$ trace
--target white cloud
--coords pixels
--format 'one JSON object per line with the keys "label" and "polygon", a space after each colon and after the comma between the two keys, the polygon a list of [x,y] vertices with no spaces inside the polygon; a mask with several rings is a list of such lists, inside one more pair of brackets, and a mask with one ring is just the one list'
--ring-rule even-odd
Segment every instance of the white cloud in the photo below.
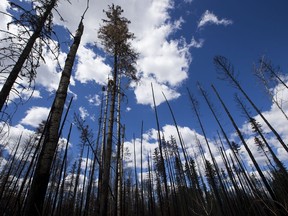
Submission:
{"label": "white cloud", "polygon": [[86,83],[89,81],[94,81],[99,84],[102,85],[106,83],[107,83],[108,78],[111,73],[111,67],[105,64],[104,62],[104,58],[95,54],[92,49],[87,48],[83,46],[80,46],[77,54],[79,58],[78,61],[75,77],[75,79],[81,82],[82,83]]}
{"label": "white cloud", "polygon": [[[50,50],[44,49],[43,56],[45,60],[45,64],[41,64],[41,65],[37,70],[37,75],[35,81],[36,85],[44,87],[45,90],[51,93],[51,92],[55,92],[57,90],[61,75],[62,70],[61,72],[60,70],[59,72],[57,60],[56,62],[55,57],[53,54]],[[61,52],[58,58],[58,60],[62,68],[63,68],[66,57],[66,54]],[[71,80],[71,84],[73,84],[74,83],[72,77]]]}
{"label": "white cloud", "polygon": [[227,25],[231,25],[233,22],[234,21],[230,20],[223,18],[225,19],[220,19],[213,13],[208,10],[207,9],[203,15],[202,15],[198,24],[198,28],[200,28],[208,24],[222,25],[227,26]]}
{"label": "white cloud", "polygon": [[[0,21],[1,19],[0,25],[0,29],[6,29],[7,27],[6,23],[10,22],[11,20],[12,19],[8,16],[2,13],[0,13]],[[1,0],[0,5],[0,11],[6,11],[8,9],[9,5],[8,1],[6,0]]]}
{"label": "white cloud", "polygon": [[36,128],[37,127],[38,127],[40,123],[44,120],[46,120],[50,111],[50,109],[45,107],[39,107],[33,106],[27,111],[26,112],[26,116],[19,122],[22,124],[31,126]]}
{"label": "white cloud", "polygon": [[79,106],[80,117],[84,120],[87,116],[88,118],[89,114],[86,108],[85,108],[81,106],[80,108]]}
{"label": "white cloud", "polygon": [[[170,42],[164,40],[164,35],[160,35],[164,33],[161,28],[156,30],[149,36],[145,37],[141,43],[138,43],[138,49],[142,55],[142,57],[140,57],[138,62],[139,70],[144,73],[145,76],[153,76],[159,83],[163,84],[167,83],[169,86],[173,86],[175,87],[188,78],[188,74],[189,58],[188,54],[187,45],[184,41],[175,40]],[[161,37],[158,40],[157,37]]]}
{"label": "white cloud", "polygon": [[85,97],[88,101],[90,105],[99,106],[101,103],[101,99],[99,95],[95,94],[96,95],[89,95]]}
{"label": "white cloud", "polygon": [[134,85],[134,92],[136,97],[137,103],[145,105],[148,105],[153,106],[153,99],[152,95],[151,82],[153,85],[156,107],[160,104],[165,101],[165,99],[162,93],[163,92],[168,100],[177,99],[180,95],[181,94],[171,88],[165,84],[162,84],[158,82],[152,77],[146,77],[148,78],[143,77],[138,85]]}
{"label": "white cloud", "polygon": [[204,40],[202,39],[201,38],[198,42],[194,37],[192,37],[190,45],[192,46],[190,47],[201,48],[202,48],[203,44],[204,44]]}

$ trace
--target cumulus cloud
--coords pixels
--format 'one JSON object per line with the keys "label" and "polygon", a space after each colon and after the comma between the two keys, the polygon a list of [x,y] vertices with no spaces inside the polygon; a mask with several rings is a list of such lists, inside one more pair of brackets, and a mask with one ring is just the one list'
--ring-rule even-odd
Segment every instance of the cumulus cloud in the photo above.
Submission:
{"label": "cumulus cloud", "polygon": [[208,24],[222,25],[227,26],[227,25],[231,25],[233,22],[232,20],[224,19],[226,18],[220,19],[213,13],[208,10],[207,9],[203,15],[202,15],[198,24],[198,28],[200,28]]}
{"label": "cumulus cloud", "polygon": [[111,73],[111,67],[108,65],[104,63],[104,58],[100,56],[97,55],[92,49],[82,46],[80,46],[78,50],[78,55],[79,57],[77,66],[76,70],[75,79],[81,82],[82,83],[86,83],[89,81],[94,81],[99,84],[103,85],[103,84],[107,83],[108,78]]}
{"label": "cumulus cloud", "polygon": [[26,112],[26,116],[19,122],[22,124],[31,126],[35,128],[39,126],[39,125],[42,121],[47,119],[50,109],[45,107],[39,107],[33,106],[27,111]]}

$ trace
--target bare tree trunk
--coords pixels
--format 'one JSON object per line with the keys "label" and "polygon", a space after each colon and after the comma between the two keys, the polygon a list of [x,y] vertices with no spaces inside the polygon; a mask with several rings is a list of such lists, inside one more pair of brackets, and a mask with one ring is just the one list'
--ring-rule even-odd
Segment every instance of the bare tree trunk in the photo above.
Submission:
{"label": "bare tree trunk", "polygon": [[84,143],[81,147],[80,153],[78,161],[77,174],[76,172],[75,182],[73,186],[74,186],[72,198],[71,205],[72,215],[74,215],[76,216],[76,212],[78,207],[78,203],[77,200],[78,194],[79,180],[81,172],[81,164],[83,159],[84,149]]}
{"label": "bare tree trunk", "polygon": [[244,175],[251,189],[254,190],[255,188],[255,186],[251,183],[249,178],[245,171],[245,170],[237,155],[233,149],[230,141],[229,140],[227,135],[221,123],[220,122],[219,118],[216,113],[214,109],[213,110],[213,105],[208,98],[208,96],[206,92],[203,88],[200,88],[201,93],[205,100],[217,123],[220,128],[222,133],[224,137],[226,142],[232,151],[232,152],[240,167],[241,171]]}
{"label": "bare tree trunk", "polygon": [[[199,149],[205,169],[207,173],[207,177],[210,179],[209,185],[213,192],[213,196],[215,196],[216,200],[216,205],[221,213],[221,215],[226,215],[227,211],[224,210],[227,210],[223,208],[223,200],[222,200],[216,183],[215,178],[212,171],[213,168],[211,163],[206,159],[203,148],[199,140],[198,145]],[[209,202],[209,199],[208,200]]]}
{"label": "bare tree trunk", "polygon": [[115,196],[114,215],[116,216],[120,216],[121,208],[121,201],[120,197],[122,197],[118,195],[118,193],[121,194],[122,186],[123,185],[119,183],[123,180],[119,179],[122,177],[120,173],[121,173],[121,167],[122,169],[121,163],[122,165],[121,149],[123,148],[121,138],[121,105],[120,100],[121,102],[120,86],[121,80],[121,76],[119,76],[118,96],[117,113],[117,149],[116,156],[115,177],[114,192]]}
{"label": "bare tree trunk", "polygon": [[141,157],[141,166],[140,170],[141,174],[141,209],[142,215],[145,215],[144,196],[143,180],[143,122],[142,120],[141,127],[141,141],[140,139],[141,151],[140,155]]}
{"label": "bare tree trunk", "polygon": [[279,142],[286,151],[288,154],[288,148],[287,146],[281,137],[278,133],[272,126],[268,121],[263,115],[256,105],[253,102],[247,94],[243,89],[240,84],[236,79],[233,74],[233,69],[232,71],[231,66],[228,62],[226,58],[217,56],[217,57],[214,58],[214,61],[217,67],[222,70],[225,74],[237,88],[237,89],[241,91],[241,92],[251,105],[254,109],[261,117],[266,124],[276,137],[277,138]]}
{"label": "bare tree trunk", "polygon": [[[225,200],[225,201],[228,205],[230,213],[230,215],[233,211],[232,207],[231,207],[229,199],[227,194],[226,194],[224,185],[221,177],[220,176],[219,169],[211,150],[210,145],[208,141],[204,127],[202,123],[197,105],[198,103],[196,99],[191,97],[193,96],[191,94],[188,89],[188,91],[193,108],[193,110],[195,113],[199,124],[203,135],[209,152],[211,159],[217,175],[218,181],[224,194]],[[198,83],[198,87],[201,91],[202,89],[202,88]]]}
{"label": "bare tree trunk", "polygon": [[113,135],[114,121],[115,107],[117,90],[118,66],[118,58],[116,54],[114,57],[114,71],[112,84],[111,89],[112,87],[111,98],[110,111],[108,125],[108,129],[105,154],[103,169],[103,175],[102,184],[101,182],[102,187],[100,193],[100,216],[107,216],[108,204],[109,183],[110,181],[110,173],[111,157],[112,153]]}
{"label": "bare tree trunk", "polygon": [[148,211],[149,215],[155,215],[155,211],[154,207],[155,205],[153,191],[153,184],[152,163],[150,166],[150,154],[147,155],[148,169]]}
{"label": "bare tree trunk", "polygon": [[[7,187],[6,185],[8,182],[10,176],[12,172],[12,168],[15,166],[14,162],[16,159],[16,155],[21,142],[22,136],[22,134],[21,134],[18,140],[17,144],[15,148],[14,153],[11,159],[11,162],[9,159],[9,161],[7,164],[8,171],[7,169],[7,173],[4,173],[4,178],[3,180],[1,179],[0,197],[0,201],[3,202],[2,198],[3,198],[6,189],[10,187],[9,186]],[[9,164],[9,169],[8,167],[8,163]]]}
{"label": "bare tree trunk", "polygon": [[[106,145],[106,136],[107,120],[107,116],[109,101],[111,91],[110,90],[107,85],[105,101],[104,113],[102,118],[103,118],[102,133],[101,148],[100,156],[100,160],[98,176],[98,187],[96,203],[96,209],[99,215],[100,211],[100,201],[102,189],[102,184],[104,164],[105,153]],[[103,99],[102,102],[103,104]]]}
{"label": "bare tree trunk", "polygon": [[[169,197],[169,196],[168,192],[169,194],[167,180],[165,165],[163,154],[161,139],[160,133],[160,129],[158,115],[156,105],[154,92],[152,82],[151,84],[152,94],[153,98],[154,108],[156,121],[158,134],[158,141],[160,156],[161,164],[163,173],[163,177],[165,192],[165,202],[166,206],[165,207],[165,212],[168,214],[166,215],[170,215]],[[167,210],[166,208],[167,206]]]}
{"label": "bare tree trunk", "polygon": [[28,200],[24,214],[28,216],[33,215],[41,215],[42,213],[43,204],[46,192],[50,174],[50,170],[52,162],[58,142],[59,136],[59,128],[62,114],[67,96],[67,92],[70,81],[71,73],[74,62],[84,28],[83,24],[81,20],[74,38],[74,41],[68,54],[67,57],[58,88],[56,93],[55,100],[51,109],[51,117],[48,126],[47,131],[47,135],[44,140],[44,144],[41,152],[39,158],[36,168],[30,191],[28,196]]}
{"label": "bare tree trunk", "polygon": [[62,205],[63,203],[64,195],[65,181],[67,169],[67,158],[68,144],[70,140],[70,137],[72,129],[72,124],[71,122],[68,135],[67,140],[67,145],[65,151],[65,155],[67,156],[64,156],[63,163],[64,161],[63,174],[62,183],[59,184],[61,184],[60,189],[59,202],[57,206],[55,215],[61,215],[62,213],[62,211],[61,211],[63,207]]}
{"label": "bare tree trunk", "polygon": [[[93,184],[95,171],[96,165],[97,160],[98,162],[99,168],[98,172],[100,173],[101,171],[101,163],[102,165],[101,159],[98,161],[97,156],[99,148],[100,137],[102,124],[102,120],[103,102],[103,92],[102,96],[100,113],[99,117],[98,132],[95,145],[97,146],[93,152],[93,162],[92,169],[89,182],[88,185],[86,198],[86,202],[84,212],[84,216],[87,216],[89,213],[90,199],[91,197]],[[98,177],[98,186],[100,181]],[[96,209],[97,207],[97,200],[96,202]],[[103,135],[104,137],[104,134]]]}
{"label": "bare tree trunk", "polygon": [[[244,112],[246,116],[251,123],[253,127],[253,129],[261,138],[264,143],[268,149],[274,161],[281,172],[281,173],[287,177],[287,171],[283,164],[278,158],[275,154],[265,138],[261,129],[257,123],[255,119],[252,118],[252,117],[247,110],[247,109],[244,105],[240,98],[236,97],[236,99],[238,103]],[[265,150],[264,153],[266,153]],[[270,159],[268,158],[267,158],[268,160]]]}
{"label": "bare tree trunk", "polygon": [[139,213],[139,207],[138,203],[139,205],[138,200],[139,197],[138,194],[139,196],[138,191],[138,176],[137,171],[136,156],[136,152],[135,139],[135,135],[133,138],[134,154],[134,166],[135,182],[135,187],[136,185],[135,192],[135,214],[138,215]]}
{"label": "bare tree trunk", "polygon": [[[61,165],[60,172],[56,187],[55,196],[51,212],[51,215],[54,215],[54,213],[58,199],[58,194],[61,183],[62,175],[66,162],[69,140],[70,140],[70,136],[72,128],[72,123],[70,126],[69,133],[66,144],[65,149],[64,155],[63,158]],[[64,174],[63,177],[64,178],[65,178]]]}
{"label": "bare tree trunk", "polygon": [[213,90],[221,103],[233,126],[237,132],[238,135],[246,150],[253,163],[263,182],[269,194],[274,201],[278,202],[273,190],[272,189],[269,184],[262,171],[259,166],[250,150],[243,137],[241,132],[240,131],[231,115],[221,98],[219,94],[213,85],[212,86]]}
{"label": "bare tree trunk", "polygon": [[84,174],[84,178],[82,186],[81,196],[79,209],[78,210],[78,214],[76,215],[82,215],[82,211],[83,207],[84,198],[86,183],[86,179],[88,175],[87,175],[88,163],[89,153],[90,148],[87,148],[86,162],[85,167]]}

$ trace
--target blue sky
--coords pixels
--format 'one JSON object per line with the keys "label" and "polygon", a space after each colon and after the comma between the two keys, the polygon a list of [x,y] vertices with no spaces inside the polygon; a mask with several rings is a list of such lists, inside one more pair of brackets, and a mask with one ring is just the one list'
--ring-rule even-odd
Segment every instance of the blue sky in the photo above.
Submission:
{"label": "blue sky", "polygon": [[[143,119],[147,152],[156,146],[155,137],[155,130],[156,126],[154,113],[151,107],[152,100],[150,84],[153,82],[161,126],[168,137],[175,132],[170,114],[161,92],[163,91],[171,104],[177,121],[188,144],[193,146],[194,129],[201,136],[201,130],[192,113],[186,90],[187,86],[199,100],[204,126],[210,139],[217,135],[218,128],[210,112],[201,98],[196,86],[198,80],[208,91],[221,119],[233,139],[234,131],[211,91],[210,84],[215,84],[237,120],[239,127],[246,128],[245,120],[236,106],[233,99],[234,89],[226,82],[218,79],[213,60],[214,55],[222,55],[230,59],[239,75],[239,79],[244,88],[281,133],[287,142],[288,136],[283,127],[286,123],[269,100],[264,94],[253,75],[253,66],[263,54],[276,65],[280,65],[283,73],[287,74],[288,38],[287,22],[288,18],[288,2],[284,0],[272,1],[268,0],[256,1],[215,0],[211,1],[205,0],[156,0],[146,1],[126,0],[110,1],[90,0],[90,7],[84,19],[85,31],[78,52],[78,60],[74,66],[73,76],[71,80],[69,99],[72,95],[76,98],[73,103],[69,121],[72,121],[73,112],[79,113],[96,132],[99,109],[99,100],[101,96],[101,86],[106,84],[111,68],[109,61],[101,51],[101,47],[97,38],[97,31],[104,15],[103,9],[107,9],[107,5],[112,3],[121,5],[124,10],[124,14],[131,22],[130,31],[135,33],[136,39],[133,43],[134,47],[140,54],[137,66],[143,78],[137,85],[133,84],[127,88],[125,92],[127,96],[123,103],[122,119],[126,126],[126,134],[127,146],[131,149],[130,143],[134,133],[136,137],[140,136],[141,123]],[[57,63],[51,59],[51,53],[45,53],[46,63],[39,68],[35,84],[35,91],[30,100],[19,106],[11,122],[12,130],[19,131],[24,128],[32,131],[40,121],[46,117],[59,81],[60,73],[56,69]],[[55,14],[54,21],[62,49],[59,62],[64,63],[67,50],[65,43],[70,39],[67,29],[73,34],[87,3],[83,0],[71,0],[72,5],[63,0],[59,0],[58,10],[64,19],[65,23]],[[1,14],[0,25],[1,29],[6,28],[7,17]],[[281,148],[275,143],[275,149],[283,159],[288,157],[281,153]],[[4,11],[7,5],[7,0],[1,0],[0,9]],[[74,137],[71,142],[72,146],[77,144],[78,140],[75,128]],[[10,103],[8,109],[11,113],[15,109]],[[247,140],[251,139],[247,131]],[[283,108],[288,108],[286,103]]]}

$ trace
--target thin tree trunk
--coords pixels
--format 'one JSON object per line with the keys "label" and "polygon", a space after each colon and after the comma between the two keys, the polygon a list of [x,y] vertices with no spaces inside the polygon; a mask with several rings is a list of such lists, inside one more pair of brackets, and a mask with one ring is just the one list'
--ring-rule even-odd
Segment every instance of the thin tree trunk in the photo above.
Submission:
{"label": "thin tree trunk", "polygon": [[122,163],[121,152],[121,147],[122,149],[121,143],[122,145],[121,138],[121,102],[120,104],[121,99],[120,88],[121,80],[121,76],[119,76],[118,81],[119,79],[118,90],[118,95],[117,114],[117,121],[116,119],[117,125],[117,143],[116,148],[117,146],[116,154],[115,177],[114,189],[115,199],[114,211],[114,215],[117,216],[118,213],[122,212],[117,210],[121,208],[121,205],[118,194],[120,192],[121,188],[118,188],[120,179],[121,166],[120,163]]}
{"label": "thin tree trunk", "polygon": [[149,215],[155,215],[154,207],[154,203],[153,188],[152,169],[152,165],[150,165],[150,156],[148,153],[147,157],[148,169],[148,209]]}
{"label": "thin tree trunk", "polygon": [[[61,166],[60,170],[59,174],[60,173],[56,187],[56,190],[53,204],[51,214],[54,215],[54,213],[58,199],[58,194],[61,183],[62,175],[65,163],[66,163],[67,154],[69,141],[70,140],[70,136],[72,128],[72,124],[71,123],[68,136],[65,148],[65,150]],[[65,178],[65,176],[62,177]]]}
{"label": "thin tree trunk", "polygon": [[239,83],[231,73],[231,72],[225,61],[225,58],[224,60],[220,57],[221,58],[216,57],[215,59],[214,57],[215,64],[221,68],[224,72],[230,79],[241,92],[249,102],[251,105],[255,110],[261,117],[266,124],[276,137],[277,138],[279,142],[286,151],[288,154],[288,148],[284,141],[283,141],[281,137],[278,133],[272,126],[268,121],[263,115],[256,105],[253,102],[247,94],[243,89]]}
{"label": "thin tree trunk", "polygon": [[84,198],[86,183],[86,179],[88,175],[87,175],[88,163],[90,148],[87,149],[86,161],[84,173],[84,178],[82,186],[81,197],[80,202],[80,206],[78,210],[78,214],[76,215],[82,215],[82,211],[83,207]]}
{"label": "thin tree trunk", "polygon": [[2,186],[1,184],[0,196],[0,200],[1,200],[4,194],[6,187],[7,182],[8,184],[8,180],[11,174],[13,166],[14,166],[14,162],[16,159],[16,155],[21,142],[22,136],[22,132],[19,138],[15,149],[12,158],[11,156],[11,161],[9,160],[7,164],[8,165],[9,163],[9,168],[7,167],[8,168],[7,173],[4,173],[4,180],[1,179],[1,182]]}
{"label": "thin tree trunk", "polygon": [[250,181],[250,180],[247,175],[244,168],[237,155],[233,149],[230,141],[229,140],[227,135],[221,123],[220,122],[219,118],[216,113],[214,109],[213,110],[213,105],[208,98],[208,96],[207,94],[201,86],[202,85],[198,85],[201,93],[205,100],[217,123],[220,128],[223,135],[226,141],[226,142],[232,151],[232,152],[240,167],[242,173],[244,174],[247,181],[249,185],[252,190],[255,190],[255,185],[253,185]]}
{"label": "thin tree trunk", "polygon": [[[56,213],[55,215],[62,215],[62,211],[63,205],[62,207],[64,196],[65,181],[67,169],[67,154],[66,152],[66,157],[63,159],[64,161],[63,176],[61,185],[60,189],[59,202],[57,206]],[[68,135],[67,140],[67,144],[69,143],[70,139],[70,137],[72,129],[72,124],[71,122]],[[68,151],[67,146],[65,150],[66,151]]]}
{"label": "thin tree trunk", "polygon": [[[100,114],[98,127],[98,131],[96,143],[96,148],[93,152],[94,159],[93,160],[92,171],[90,177],[90,179],[88,185],[86,198],[86,202],[84,212],[84,216],[87,216],[89,213],[90,199],[92,191],[93,184],[94,178],[95,170],[97,159],[97,155],[99,147],[100,137],[101,130],[102,124],[102,120],[103,102],[103,93],[102,95],[101,105]],[[98,171],[100,174],[101,163],[102,165],[101,159],[97,162],[99,162],[99,171]],[[96,203],[96,208],[97,206],[97,201]],[[104,137],[104,134],[103,135]],[[98,180],[99,182],[99,179]]]}
{"label": "thin tree trunk", "polygon": [[144,197],[143,179],[143,159],[142,161],[143,157],[143,122],[142,120],[141,127],[141,138],[140,142],[141,146],[141,154],[140,152],[141,160],[141,165],[140,169],[141,175],[141,206],[142,216],[146,215],[145,214]]}
{"label": "thin tree trunk", "polygon": [[[160,154],[161,166],[162,164],[163,177],[165,192],[165,204],[166,204],[165,208],[165,212],[170,216],[169,196],[168,186],[167,183],[167,179],[165,165],[162,148],[161,138],[160,133],[160,129],[158,115],[156,105],[154,92],[152,82],[151,84],[152,94],[153,98],[154,108],[156,121],[158,134],[158,142]],[[166,209],[167,206],[167,211]]]}
{"label": "thin tree trunk", "polygon": [[[107,118],[108,106],[109,102],[110,94],[111,93],[110,88],[109,89],[107,84],[105,103],[103,118],[102,135],[101,147],[100,158],[99,170],[98,175],[98,187],[96,203],[96,208],[99,215],[100,211],[100,200],[102,189],[102,184],[104,164],[105,155],[106,145],[106,136]],[[102,102],[103,104],[103,99]],[[102,119],[102,116],[101,117]]]}
{"label": "thin tree trunk", "polygon": [[135,137],[135,134],[133,138],[134,154],[134,166],[135,182],[135,187],[136,185],[135,192],[135,214],[137,215],[139,214],[139,210],[138,199],[139,198],[138,193],[138,177],[137,170],[136,155]]}
{"label": "thin tree trunk", "polygon": [[277,202],[277,199],[272,189],[266,179],[263,173],[255,159],[242,135],[242,134],[236,124],[227,108],[221,98],[219,94],[213,85],[212,84],[212,88],[220,102],[225,110],[225,111],[234,127],[247,152],[253,163],[263,182],[272,199]]}
{"label": "thin tree trunk", "polygon": [[100,216],[106,216],[108,212],[108,200],[110,176],[111,155],[112,155],[113,134],[114,122],[115,107],[117,90],[118,66],[118,57],[115,53],[114,57],[114,66],[113,83],[111,87],[112,88],[111,97],[110,111],[108,125],[108,130],[106,144],[106,149],[104,153],[105,155],[103,167],[103,178],[101,184],[100,199]]}
{"label": "thin tree trunk", "polygon": [[192,96],[189,90],[188,91],[189,95],[193,108],[193,109],[195,113],[199,124],[205,140],[210,156],[212,160],[213,165],[215,169],[217,176],[219,182],[222,190],[224,194],[225,200],[225,202],[227,202],[229,209],[230,213],[234,211],[233,210],[232,208],[227,194],[226,194],[224,185],[220,176],[219,169],[214,157],[211,150],[210,145],[207,138],[206,133],[204,129],[204,127],[200,118],[200,116],[197,105],[198,101],[197,103],[196,99],[192,98]]}

